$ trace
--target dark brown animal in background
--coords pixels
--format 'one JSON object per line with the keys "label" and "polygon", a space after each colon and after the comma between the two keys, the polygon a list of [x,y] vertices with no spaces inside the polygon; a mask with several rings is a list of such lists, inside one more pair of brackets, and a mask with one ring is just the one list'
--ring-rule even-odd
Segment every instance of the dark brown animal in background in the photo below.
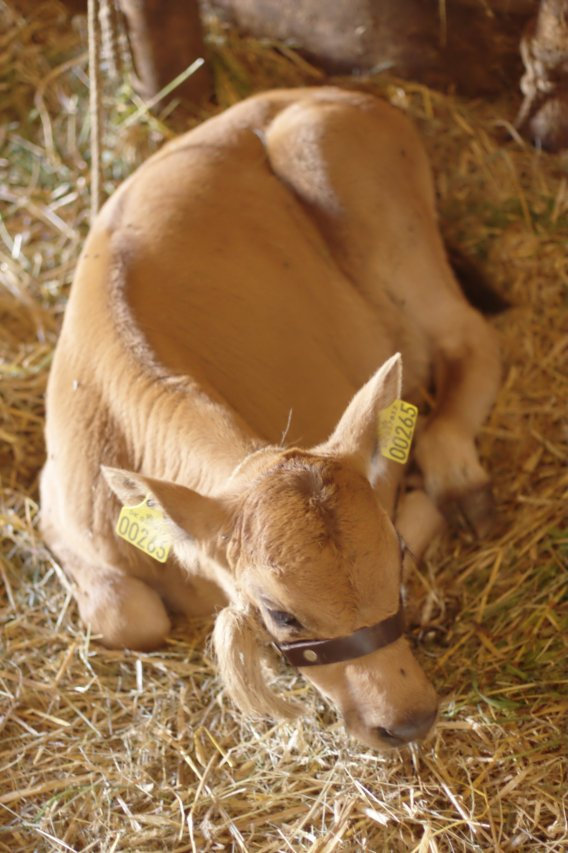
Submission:
{"label": "dark brown animal in background", "polygon": [[528,26],[521,42],[521,52],[526,71],[521,81],[521,88],[525,97],[516,120],[516,125],[520,132],[529,137],[534,144],[546,150],[557,151],[568,147],[568,0],[542,0],[538,15]]}
{"label": "dark brown animal in background", "polygon": [[[333,72],[388,70],[392,73],[444,88],[453,87],[468,95],[497,94],[515,84],[519,77],[518,43],[526,70],[520,85],[525,98],[515,123],[518,129],[537,145],[553,152],[568,146],[568,0],[518,0],[492,0],[491,4],[461,0],[450,4],[426,3],[421,0],[337,0],[322,11],[321,0],[304,0],[286,5],[279,0],[211,0],[210,6],[244,32],[293,44],[314,62]],[[196,58],[205,55],[197,1],[171,0],[165,5],[157,0],[118,0],[125,17],[138,75],[140,94],[149,99]],[[182,84],[174,96],[198,101],[208,96],[212,89],[211,75],[206,66]]]}

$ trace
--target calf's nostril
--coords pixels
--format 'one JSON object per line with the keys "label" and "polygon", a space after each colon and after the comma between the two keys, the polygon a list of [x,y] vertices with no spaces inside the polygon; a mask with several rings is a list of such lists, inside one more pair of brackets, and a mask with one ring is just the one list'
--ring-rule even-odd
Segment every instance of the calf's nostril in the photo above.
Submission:
{"label": "calf's nostril", "polygon": [[387,744],[394,746],[398,746],[403,744],[405,740],[401,740],[393,731],[380,726],[375,727],[375,732],[379,737],[383,741]]}
{"label": "calf's nostril", "polygon": [[388,737],[392,737],[392,733],[387,729],[383,727],[379,726],[375,728],[378,735],[386,738]]}

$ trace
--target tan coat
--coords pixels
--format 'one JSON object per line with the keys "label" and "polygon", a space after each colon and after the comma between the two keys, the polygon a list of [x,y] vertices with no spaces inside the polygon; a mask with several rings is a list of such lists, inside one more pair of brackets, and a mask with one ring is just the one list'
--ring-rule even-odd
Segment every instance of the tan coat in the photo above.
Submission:
{"label": "tan coat", "polygon": [[[401,571],[398,539],[391,519],[402,468],[377,453],[376,414],[400,394],[416,403],[431,379],[437,384],[437,409],[415,442],[425,487],[399,502],[397,526],[416,551],[422,551],[440,522],[436,505],[457,498],[475,523],[482,520],[488,479],[477,458],[473,439],[496,394],[500,367],[493,334],[481,316],[466,303],[448,265],[437,227],[431,171],[416,132],[400,112],[370,96],[324,88],[265,93],[243,102],[164,147],[123,184],[100,212],[80,259],[50,377],[47,399],[47,460],[42,478],[42,524],[46,539],[73,580],[82,617],[111,646],[149,648],[161,643],[170,628],[167,609],[195,613],[221,607],[215,634],[221,672],[231,693],[246,710],[286,714],[291,709],[266,689],[258,650],[271,638],[340,636],[391,615],[397,609]],[[373,745],[406,741],[430,728],[437,700],[403,638],[390,646],[352,662],[312,667],[305,674],[338,705],[356,736]],[[113,533],[121,504],[138,502],[149,492],[163,506],[175,545],[164,567]],[[273,611],[289,613],[296,627],[275,623]]]}

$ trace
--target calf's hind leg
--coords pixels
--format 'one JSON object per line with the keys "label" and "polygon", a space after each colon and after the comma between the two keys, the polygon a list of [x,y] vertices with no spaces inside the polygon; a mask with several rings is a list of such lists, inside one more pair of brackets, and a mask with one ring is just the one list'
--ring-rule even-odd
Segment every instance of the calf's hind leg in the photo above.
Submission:
{"label": "calf's hind leg", "polygon": [[474,439],[496,396],[501,371],[495,334],[482,316],[467,303],[450,268],[437,223],[434,186],[426,154],[414,130],[403,115],[386,104],[361,95],[329,93],[326,89],[283,111],[266,130],[266,147],[272,170],[293,189],[319,225],[335,261],[380,320],[390,347],[403,351],[406,387],[415,393],[427,379],[427,364],[434,364],[437,408],[416,440],[416,455],[423,474],[426,492],[441,506],[456,501],[478,533],[490,515],[489,479],[479,461]]}
{"label": "calf's hind leg", "polygon": [[98,571],[85,567],[78,572],[76,568],[73,573],[76,579],[75,594],[82,620],[88,625],[93,635],[99,635],[103,644],[111,648],[127,648],[143,651],[154,649],[163,644],[170,630],[171,624],[161,597],[143,581],[116,571]]}

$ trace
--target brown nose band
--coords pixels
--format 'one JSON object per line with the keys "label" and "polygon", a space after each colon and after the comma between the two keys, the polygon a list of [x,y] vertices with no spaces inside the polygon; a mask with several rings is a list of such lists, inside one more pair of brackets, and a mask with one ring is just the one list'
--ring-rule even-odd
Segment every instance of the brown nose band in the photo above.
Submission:
{"label": "brown nose band", "polygon": [[373,626],[362,628],[349,635],[325,640],[308,640],[289,643],[276,644],[280,651],[290,664],[297,667],[303,667],[341,662],[357,658],[371,653],[396,641],[404,633],[404,620],[402,602],[397,613],[379,622]]}

